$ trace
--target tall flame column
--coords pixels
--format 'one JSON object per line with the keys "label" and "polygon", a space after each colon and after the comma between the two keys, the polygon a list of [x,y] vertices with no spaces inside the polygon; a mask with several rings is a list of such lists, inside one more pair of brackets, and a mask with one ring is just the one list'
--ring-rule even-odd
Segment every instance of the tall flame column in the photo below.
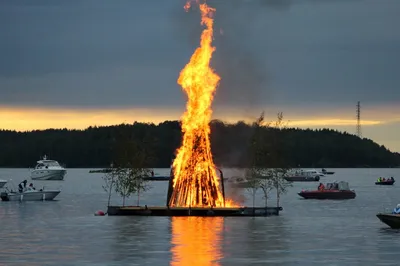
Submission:
{"label": "tall flame column", "polygon": [[[210,139],[210,123],[212,112],[211,105],[220,77],[210,67],[210,60],[215,49],[212,45],[213,33],[213,20],[212,16],[215,10],[206,4],[199,4],[201,15],[201,25],[206,26],[201,35],[200,47],[195,50],[189,62],[181,72],[178,81],[188,97],[188,101],[186,107],[186,111],[182,118],[182,126],[183,138],[181,147],[177,150],[177,155],[173,163],[173,187],[168,204],[169,206],[194,207],[220,207],[224,206],[224,197],[221,190],[214,162],[212,157]],[[186,11],[191,6],[189,1],[185,6]]]}

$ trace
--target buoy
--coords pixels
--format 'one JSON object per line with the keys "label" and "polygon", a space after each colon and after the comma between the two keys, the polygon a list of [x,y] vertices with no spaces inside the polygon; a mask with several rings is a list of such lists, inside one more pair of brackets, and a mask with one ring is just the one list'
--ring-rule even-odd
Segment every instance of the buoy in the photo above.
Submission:
{"label": "buoy", "polygon": [[104,216],[105,214],[103,211],[99,210],[95,212],[95,216]]}

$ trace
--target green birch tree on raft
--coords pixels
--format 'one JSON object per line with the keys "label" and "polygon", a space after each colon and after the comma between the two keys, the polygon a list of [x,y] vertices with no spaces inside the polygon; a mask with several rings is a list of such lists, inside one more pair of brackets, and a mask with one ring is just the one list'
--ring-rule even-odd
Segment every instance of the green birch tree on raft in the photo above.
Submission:
{"label": "green birch tree on raft", "polygon": [[[270,190],[276,189],[277,197],[276,201],[277,207],[280,207],[280,196],[285,193],[292,184],[284,178],[291,172],[291,168],[287,162],[283,159],[282,152],[283,143],[280,134],[282,129],[287,127],[283,123],[283,113],[277,113],[277,121],[270,123],[264,123],[264,112],[262,112],[258,119],[252,125],[254,132],[251,140],[249,156],[250,166],[247,172],[251,174],[246,175],[248,182],[248,190],[253,192],[253,204],[254,206],[255,194],[258,188],[261,188],[263,192],[265,201],[265,207],[267,207]],[[268,142],[263,138],[265,130],[276,130],[278,134],[274,134],[274,138],[272,141]],[[272,145],[268,145],[267,143],[273,143]]]}
{"label": "green birch tree on raft", "polygon": [[260,163],[259,161],[262,157],[260,152],[263,152],[259,148],[260,143],[261,145],[260,130],[262,125],[264,121],[264,112],[262,112],[259,118],[252,124],[252,128],[254,131],[250,141],[249,149],[247,159],[248,157],[248,167],[245,171],[246,188],[252,195],[252,204],[255,208],[255,200],[257,191],[260,187],[262,188],[261,184],[261,180],[259,177],[263,175],[264,169],[261,167],[259,167]]}
{"label": "green birch tree on raft", "polygon": [[115,160],[112,165],[103,178],[105,184],[103,188],[109,195],[108,206],[110,203],[111,192],[114,191],[122,197],[124,207],[127,200],[125,199],[136,193],[137,197],[137,205],[140,206],[140,193],[147,191],[150,187],[147,178],[151,177],[153,173],[152,169],[148,167],[152,158],[150,153],[148,152],[149,146],[147,140],[140,143],[130,140],[123,141],[119,141],[116,146],[115,151]]}
{"label": "green birch tree on raft", "polygon": [[281,195],[287,193],[288,188],[292,186],[292,182],[287,181],[286,178],[292,171],[292,168],[290,167],[290,163],[285,160],[284,157],[285,152],[283,150],[284,145],[283,140],[283,130],[287,128],[288,122],[284,123],[283,118],[283,113],[279,112],[277,115],[277,120],[269,125],[270,129],[276,130],[277,132],[271,142],[269,149],[271,155],[269,159],[271,162],[271,168],[268,168],[264,177],[266,179],[267,179],[271,188],[276,190],[276,207],[280,207],[280,199]]}

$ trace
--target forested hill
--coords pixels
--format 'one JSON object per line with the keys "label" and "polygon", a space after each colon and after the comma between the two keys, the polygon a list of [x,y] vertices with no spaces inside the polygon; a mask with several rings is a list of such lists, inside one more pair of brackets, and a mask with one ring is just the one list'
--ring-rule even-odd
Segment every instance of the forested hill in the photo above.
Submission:
{"label": "forested hill", "polygon": [[[38,159],[45,154],[51,159],[55,159],[70,168],[89,167],[93,168],[109,166],[113,158],[113,148],[119,139],[128,138],[141,142],[145,139],[149,149],[156,155],[150,167],[168,168],[176,150],[180,144],[182,135],[179,121],[166,121],[157,125],[153,124],[139,123],[102,127],[90,127],[85,130],[71,130],[63,129],[26,132],[0,131],[0,167],[33,167]],[[279,144],[279,156],[292,167],[394,167],[400,166],[400,154],[391,152],[384,147],[368,139],[362,139],[350,134],[327,129],[320,130],[284,129],[267,128],[262,131],[262,139],[273,146]],[[251,137],[254,130],[251,126],[241,122],[234,124],[225,124],[219,121],[213,121],[211,125],[211,134],[212,148],[215,162],[221,167],[238,166],[243,166]],[[267,161],[265,166],[270,166]],[[275,156],[271,150],[271,156]]]}

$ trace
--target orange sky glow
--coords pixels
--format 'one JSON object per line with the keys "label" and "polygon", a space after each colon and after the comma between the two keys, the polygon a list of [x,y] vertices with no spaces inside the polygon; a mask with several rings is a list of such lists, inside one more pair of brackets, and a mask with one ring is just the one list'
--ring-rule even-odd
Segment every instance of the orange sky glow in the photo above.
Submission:
{"label": "orange sky glow", "polygon": [[[84,129],[90,126],[101,126],[114,125],[123,123],[146,122],[160,123],[166,120],[179,120],[182,112],[178,110],[174,111],[158,109],[114,109],[110,110],[82,109],[50,109],[28,108],[0,108],[0,129],[23,131],[40,130],[52,128]],[[346,117],[334,117],[321,114],[318,116],[283,116],[289,127],[321,127],[344,126],[354,126],[357,120]],[[222,120],[226,122],[233,123],[242,120],[249,122],[253,121],[257,115],[253,116],[236,114],[230,111],[226,112],[218,111],[214,113],[214,118]],[[365,126],[372,126],[400,121],[399,117],[394,117],[386,116],[385,120],[381,119],[362,119],[361,124]],[[266,114],[266,121],[274,121],[274,116]]]}
{"label": "orange sky glow", "polygon": [[[84,129],[90,126],[100,126],[115,125],[123,123],[144,122],[160,123],[166,120],[179,120],[184,110],[134,108],[130,109],[109,109],[105,110],[87,109],[61,109],[57,108],[51,109],[30,108],[26,107],[22,108],[8,107],[0,107],[0,129],[23,131],[40,130],[52,128]],[[361,121],[363,128],[363,135],[389,147],[393,150],[400,151],[400,141],[393,136],[399,133],[400,114],[396,111],[383,109],[379,111],[375,109],[363,111],[364,117]],[[325,111],[317,112],[306,112],[302,113],[296,110],[289,110],[284,115],[284,119],[289,127],[310,128],[331,128],[354,133],[356,124],[355,115],[346,110],[342,112]],[[259,112],[254,112],[251,114],[244,114],[239,111],[227,110],[223,110],[216,108],[212,118],[222,120],[229,123],[234,123],[240,120],[248,122],[254,121]],[[277,112],[269,111],[266,114],[266,121],[274,121]]]}

